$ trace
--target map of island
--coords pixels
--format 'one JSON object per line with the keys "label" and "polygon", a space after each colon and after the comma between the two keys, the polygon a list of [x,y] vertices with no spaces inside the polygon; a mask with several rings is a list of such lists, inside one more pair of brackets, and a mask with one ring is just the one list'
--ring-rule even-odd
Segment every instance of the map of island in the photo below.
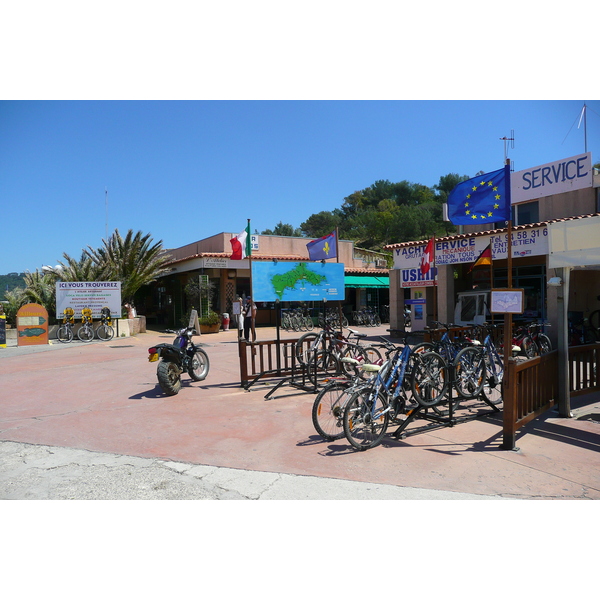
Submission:
{"label": "map of island", "polygon": [[301,282],[302,289],[305,282],[315,286],[321,285],[327,278],[309,269],[305,263],[301,262],[296,267],[291,270],[271,277],[271,283],[275,293],[278,297],[281,300],[286,289],[295,290],[298,283]]}
{"label": "map of island", "polygon": [[252,280],[253,300],[257,302],[317,302],[333,300],[343,300],[345,296],[344,275],[344,263],[309,262],[305,261],[292,262],[282,261],[252,261]]}

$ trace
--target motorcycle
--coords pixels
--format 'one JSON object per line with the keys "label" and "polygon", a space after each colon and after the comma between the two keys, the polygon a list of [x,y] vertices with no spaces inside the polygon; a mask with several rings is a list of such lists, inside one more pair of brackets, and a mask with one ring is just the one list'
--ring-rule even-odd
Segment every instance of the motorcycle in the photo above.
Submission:
{"label": "motorcycle", "polygon": [[178,331],[173,344],[161,343],[148,349],[149,354],[148,361],[155,362],[161,359],[157,367],[157,376],[160,387],[169,396],[177,394],[181,387],[181,375],[185,370],[194,381],[203,381],[208,374],[210,365],[208,356],[205,351],[192,341],[194,327],[187,327]]}

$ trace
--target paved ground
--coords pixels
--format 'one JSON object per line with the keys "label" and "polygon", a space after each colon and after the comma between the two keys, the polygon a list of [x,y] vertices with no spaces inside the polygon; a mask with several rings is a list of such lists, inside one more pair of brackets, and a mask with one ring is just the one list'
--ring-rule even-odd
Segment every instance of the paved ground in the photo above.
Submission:
{"label": "paved ground", "polygon": [[[355,452],[346,441],[324,442],[314,431],[310,417],[313,395],[283,386],[268,400],[264,397],[274,384],[257,386],[246,392],[240,387],[236,334],[235,330],[201,337],[212,363],[208,380],[196,384],[187,378],[179,395],[167,398],[156,384],[156,366],[147,362],[147,346],[173,338],[155,331],[103,343],[58,345],[20,348],[11,344],[0,352],[2,399],[0,403],[0,498],[13,499],[522,499],[600,499],[600,396],[573,399],[574,419],[561,419],[552,410],[521,430],[518,440],[519,451],[502,451],[501,412],[450,428],[429,430],[397,441],[389,435],[381,446],[365,452]],[[273,329],[258,329],[259,340],[274,337]],[[362,330],[373,337],[387,334],[384,328]]]}

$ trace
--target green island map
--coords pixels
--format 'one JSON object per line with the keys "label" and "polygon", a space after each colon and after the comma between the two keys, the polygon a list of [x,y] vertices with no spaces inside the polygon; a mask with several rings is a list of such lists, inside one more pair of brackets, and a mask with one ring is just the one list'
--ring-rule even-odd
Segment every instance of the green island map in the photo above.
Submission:
{"label": "green island map", "polygon": [[281,300],[286,289],[294,290],[299,282],[304,286],[304,282],[317,286],[326,281],[326,277],[308,269],[306,263],[301,262],[293,270],[271,276],[271,283],[276,294]]}

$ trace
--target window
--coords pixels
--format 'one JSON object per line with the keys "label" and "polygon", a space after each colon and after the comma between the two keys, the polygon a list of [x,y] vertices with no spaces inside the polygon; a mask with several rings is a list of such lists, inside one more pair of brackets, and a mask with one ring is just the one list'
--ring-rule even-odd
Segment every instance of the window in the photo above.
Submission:
{"label": "window", "polygon": [[534,223],[539,223],[539,204],[538,200],[533,202],[528,202],[515,205],[512,206],[512,219],[513,225],[522,225]]}

